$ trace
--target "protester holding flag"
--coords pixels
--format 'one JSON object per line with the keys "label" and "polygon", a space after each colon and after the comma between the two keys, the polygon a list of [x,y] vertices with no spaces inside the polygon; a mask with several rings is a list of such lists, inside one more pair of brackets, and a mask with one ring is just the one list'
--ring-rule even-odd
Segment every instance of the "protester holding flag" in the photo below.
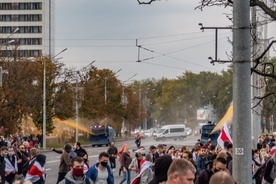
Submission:
{"label": "protester holding flag", "polygon": [[138,175],[132,180],[131,184],[148,184],[153,178],[154,174],[152,170],[152,156],[149,152],[147,155],[146,153],[145,159],[142,159],[140,163],[141,164],[140,169],[140,171]]}

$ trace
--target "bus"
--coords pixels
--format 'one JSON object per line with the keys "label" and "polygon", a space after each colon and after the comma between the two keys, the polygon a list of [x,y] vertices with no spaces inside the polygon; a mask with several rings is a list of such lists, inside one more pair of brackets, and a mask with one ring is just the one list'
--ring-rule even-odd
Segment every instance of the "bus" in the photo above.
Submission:
{"label": "bus", "polygon": [[108,146],[110,142],[116,141],[115,140],[115,132],[113,128],[107,125],[102,125],[96,124],[91,127],[91,132],[92,134],[90,136],[90,143],[92,146],[93,147],[97,146],[99,147],[103,145],[104,145]]}

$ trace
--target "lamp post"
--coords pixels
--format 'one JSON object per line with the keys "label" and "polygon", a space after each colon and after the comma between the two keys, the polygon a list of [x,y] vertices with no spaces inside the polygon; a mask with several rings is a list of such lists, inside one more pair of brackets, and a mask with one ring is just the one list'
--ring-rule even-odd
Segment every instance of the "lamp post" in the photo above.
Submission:
{"label": "lamp post", "polygon": [[[44,57],[43,62],[43,137],[42,135],[43,139],[43,148],[45,151],[46,147],[46,61]],[[54,58],[67,50],[67,48],[64,49],[60,52],[54,56],[49,58],[52,59],[50,60],[54,59]]]}

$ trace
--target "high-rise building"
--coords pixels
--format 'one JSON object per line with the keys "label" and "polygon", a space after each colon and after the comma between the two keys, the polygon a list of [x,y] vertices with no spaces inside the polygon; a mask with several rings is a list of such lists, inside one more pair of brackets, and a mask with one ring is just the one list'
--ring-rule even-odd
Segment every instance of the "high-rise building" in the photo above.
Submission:
{"label": "high-rise building", "polygon": [[13,57],[15,52],[17,57],[47,56],[50,57],[54,55],[55,25],[55,4],[54,0],[0,0],[0,44],[1,54],[0,56],[5,57]]}

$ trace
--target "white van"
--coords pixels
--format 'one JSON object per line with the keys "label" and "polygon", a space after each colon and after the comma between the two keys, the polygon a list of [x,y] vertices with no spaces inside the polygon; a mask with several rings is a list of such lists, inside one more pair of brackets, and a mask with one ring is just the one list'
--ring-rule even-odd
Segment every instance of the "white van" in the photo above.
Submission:
{"label": "white van", "polygon": [[183,124],[175,124],[171,125],[166,125],[161,128],[156,134],[155,140],[160,140],[165,141],[167,139],[174,139],[174,140],[178,139],[182,140],[187,137],[187,135],[186,130],[185,132],[186,126]]}

